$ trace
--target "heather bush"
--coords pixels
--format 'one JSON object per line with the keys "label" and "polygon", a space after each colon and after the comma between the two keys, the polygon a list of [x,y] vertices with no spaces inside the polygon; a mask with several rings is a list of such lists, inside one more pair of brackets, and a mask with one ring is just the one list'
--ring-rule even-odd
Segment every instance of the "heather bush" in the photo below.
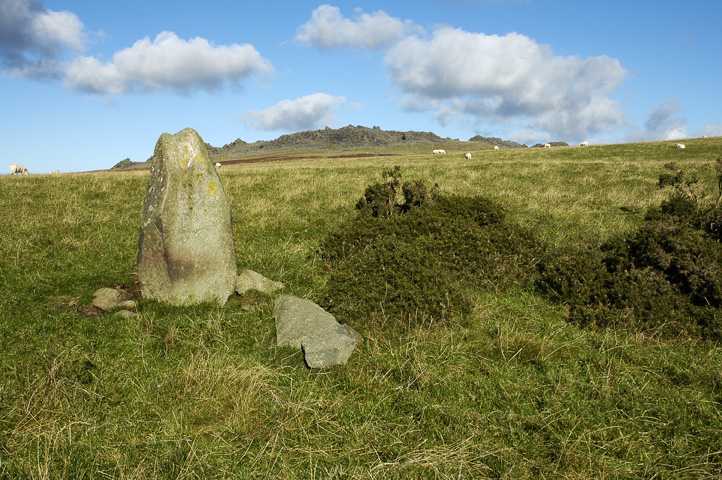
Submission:
{"label": "heather bush", "polygon": [[674,285],[668,281],[663,272],[651,267],[638,267],[632,264],[623,250],[605,252],[600,249],[580,249],[557,253],[540,264],[540,274],[535,284],[555,301],[568,305],[568,321],[583,327],[592,326],[664,337],[697,337],[701,334],[715,336],[715,332],[710,330],[714,321],[708,308],[696,306]]}
{"label": "heather bush", "polygon": [[719,242],[722,241],[722,158],[717,158],[715,162],[715,170],[718,186],[717,198],[714,204],[705,215],[703,222],[703,227],[705,231],[710,237]]}
{"label": "heather bush", "polygon": [[356,208],[373,217],[388,217],[392,215],[400,213],[401,209],[398,199],[401,176],[399,166],[392,170],[384,170],[382,173],[382,181],[369,186],[365,190],[363,197],[356,203]]}
{"label": "heather bush", "polygon": [[714,340],[722,339],[722,247],[719,241],[720,214],[718,209],[701,203],[692,189],[697,180],[687,180],[682,170],[669,163],[659,182],[660,188],[672,187],[671,195],[657,207],[649,209],[641,227],[628,237],[607,242],[599,249],[588,249],[564,253],[556,252],[540,263],[537,286],[551,298],[569,306],[569,320],[580,325],[593,325],[663,336],[701,337]]}
{"label": "heather bush", "polygon": [[629,256],[633,259],[634,266],[638,268],[650,268],[662,273],[668,282],[677,287],[683,294],[687,295],[694,305],[718,308],[722,307],[722,245],[707,235],[704,231],[672,218],[648,221],[628,241]]}
{"label": "heather bush", "polygon": [[[404,213],[425,203],[434,201],[438,194],[438,184],[429,189],[424,181],[419,180],[401,183],[401,169],[396,165],[395,169],[382,170],[382,181],[371,185],[366,188],[363,197],[357,202],[356,207],[361,213],[375,217],[387,217]],[[401,196],[404,202],[399,201]]]}
{"label": "heather bush", "polygon": [[[438,194],[437,187],[428,188],[423,181],[401,182],[400,171],[384,171],[383,181],[367,188],[362,199],[357,204],[358,215],[326,237],[321,249],[331,273],[322,302],[329,311],[359,323],[391,322],[401,325],[418,324],[448,319],[452,316],[471,312],[469,292],[475,289],[498,290],[527,282],[541,250],[538,239],[531,231],[508,221],[501,206],[484,197],[466,197]],[[396,197],[402,187],[403,203]]]}

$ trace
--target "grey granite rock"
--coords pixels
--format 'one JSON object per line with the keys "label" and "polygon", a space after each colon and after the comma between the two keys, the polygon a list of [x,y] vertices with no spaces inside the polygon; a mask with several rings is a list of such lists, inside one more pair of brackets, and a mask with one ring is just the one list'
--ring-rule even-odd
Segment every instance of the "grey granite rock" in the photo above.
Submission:
{"label": "grey granite rock", "polygon": [[280,295],[276,302],[273,312],[275,320],[277,340],[277,346],[291,346],[303,350],[307,365],[311,368],[321,369],[345,364],[357,345],[357,338],[349,332],[356,333],[349,327],[338,323],[335,317],[310,300],[300,298],[290,295]]}
{"label": "grey granite rock", "polygon": [[230,203],[215,168],[209,159],[205,144],[196,131],[188,128],[175,135],[162,134],[156,145],[148,186],[142,209],[138,259],[138,272],[142,296],[173,305],[183,305],[213,301],[222,305],[234,291],[237,273],[232,227]]}

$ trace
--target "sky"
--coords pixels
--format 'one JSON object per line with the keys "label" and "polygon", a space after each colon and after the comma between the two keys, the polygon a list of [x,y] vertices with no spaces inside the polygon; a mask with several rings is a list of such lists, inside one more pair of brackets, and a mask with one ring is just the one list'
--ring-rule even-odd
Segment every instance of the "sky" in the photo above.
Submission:
{"label": "sky", "polygon": [[356,125],[399,131],[429,131],[448,138],[497,137],[530,145],[555,141],[596,144],[665,140],[722,135],[722,1],[716,0],[582,0],[484,0],[346,1],[266,0],[260,3],[235,0],[174,1],[0,0],[0,138],[7,163],[23,163],[31,173],[72,172],[106,169],[125,159],[148,160],[160,135],[194,127],[207,143],[220,147],[239,138],[250,143],[300,131]]}

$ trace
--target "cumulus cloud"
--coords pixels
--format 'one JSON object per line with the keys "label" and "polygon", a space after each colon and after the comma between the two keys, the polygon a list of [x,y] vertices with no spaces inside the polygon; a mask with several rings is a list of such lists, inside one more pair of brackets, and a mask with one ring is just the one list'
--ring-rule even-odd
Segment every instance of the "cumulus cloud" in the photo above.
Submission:
{"label": "cumulus cloud", "polygon": [[66,86],[89,93],[106,94],[119,94],[133,92],[145,92],[169,89],[178,92],[187,93],[196,88],[214,90],[227,85],[239,87],[243,80],[254,73],[270,74],[273,70],[271,63],[262,57],[253,46],[246,44],[242,45],[216,46],[204,38],[181,39],[174,32],[159,33],[152,42],[149,37],[137,41],[132,47],[121,50],[113,55],[112,61],[104,63],[93,57],[79,56],[70,63],[66,73]]}
{"label": "cumulus cloud", "polygon": [[632,142],[664,140],[687,138],[686,127],[687,120],[679,115],[680,110],[678,101],[673,99],[668,99],[652,109],[644,123],[643,129],[628,136],[625,140]]}
{"label": "cumulus cloud", "polygon": [[84,50],[86,39],[85,26],[74,13],[66,11],[54,11],[45,9],[40,1],[32,0],[1,0],[0,5],[0,61],[3,67],[13,74],[31,77],[62,75],[63,65],[60,59],[63,54],[70,51],[78,52]]}
{"label": "cumulus cloud", "polygon": [[604,56],[585,58],[556,56],[549,46],[539,44],[529,37],[515,33],[502,36],[468,32],[450,27],[441,27],[435,31],[430,39],[410,36],[395,44],[388,52],[385,60],[392,80],[404,95],[402,106],[410,110],[429,111],[442,123],[463,122],[470,118],[475,125],[503,122],[514,124],[521,130],[544,132],[551,136],[576,140],[595,132],[610,131],[622,122],[623,114],[618,103],[608,97],[625,80],[627,73],[618,60]]}
{"label": "cumulus cloud", "polygon": [[404,21],[390,16],[382,10],[369,14],[356,9],[354,19],[345,18],[338,7],[325,4],[320,6],[313,11],[311,19],[300,27],[296,39],[315,47],[324,48],[331,48],[344,47],[358,49],[375,49],[388,46],[396,42],[411,31],[419,29],[410,21]]}
{"label": "cumulus cloud", "polygon": [[85,49],[83,31],[84,26],[77,16],[71,12],[65,11],[51,11],[47,10],[37,15],[32,22],[32,32],[34,37],[44,44],[54,46],[59,45],[69,47],[74,50],[79,51]]}
{"label": "cumulus cloud", "polygon": [[276,130],[291,131],[312,130],[334,124],[336,120],[334,111],[346,105],[347,101],[345,97],[334,96],[323,93],[317,93],[292,100],[284,100],[275,105],[260,111],[251,110],[239,119],[250,126],[263,130]]}

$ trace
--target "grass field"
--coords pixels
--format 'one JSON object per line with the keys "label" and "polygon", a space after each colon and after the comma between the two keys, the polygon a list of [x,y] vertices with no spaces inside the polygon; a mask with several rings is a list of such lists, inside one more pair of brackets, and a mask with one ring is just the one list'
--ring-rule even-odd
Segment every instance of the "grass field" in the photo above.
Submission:
{"label": "grass field", "polygon": [[[636,334],[580,328],[566,322],[564,306],[554,305],[527,286],[498,293],[474,292],[474,313],[451,322],[399,331],[364,330],[352,319],[337,319],[355,327],[366,339],[343,367],[325,371],[308,370],[299,351],[276,347],[271,298],[262,298],[250,307],[233,298],[225,307],[171,308],[138,298],[138,318],[91,314],[92,293],[103,286],[137,292],[135,271],[141,206],[147,182],[147,171],[0,177],[0,478],[102,479],[111,478],[437,479],[530,478],[722,478],[722,349],[719,344],[684,338],[663,340]],[[581,244],[596,245],[638,227],[646,210],[666,197],[656,184],[665,163],[672,161],[700,178],[699,193],[716,196],[715,158],[722,157],[722,138],[688,139],[684,150],[674,149],[674,142],[476,152],[466,161],[461,150],[442,156],[422,154],[360,158],[322,158],[224,166],[219,173],[232,203],[237,264],[285,284],[287,293],[316,300],[330,275],[318,251],[323,237],[354,214],[354,206],[366,186],[379,180],[382,169],[400,165],[405,177],[438,183],[441,192],[488,196],[502,204],[512,219],[534,229],[553,247]]]}

